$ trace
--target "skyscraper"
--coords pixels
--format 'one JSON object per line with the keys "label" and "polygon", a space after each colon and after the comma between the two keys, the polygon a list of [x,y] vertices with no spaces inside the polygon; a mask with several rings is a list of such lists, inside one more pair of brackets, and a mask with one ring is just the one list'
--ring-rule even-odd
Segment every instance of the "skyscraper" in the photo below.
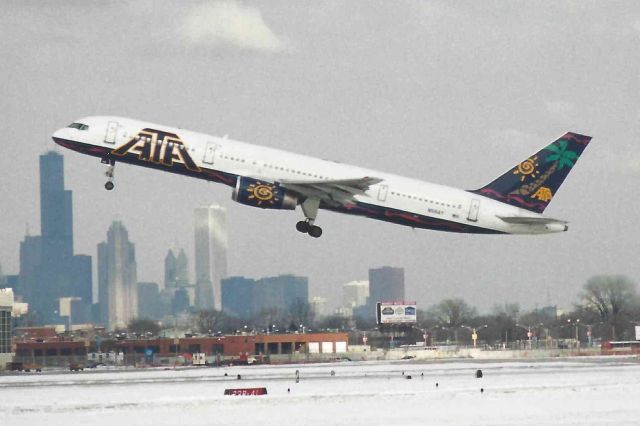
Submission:
{"label": "skyscraper", "polygon": [[178,256],[175,255],[174,250],[170,249],[169,250],[165,258],[165,273],[164,277],[165,281],[165,289],[175,289],[178,287],[183,287],[189,285],[188,272],[188,261],[185,253],[183,249],[179,249]]}
{"label": "skyscraper", "polygon": [[134,244],[128,240],[128,233],[121,221],[114,221],[107,232],[107,241],[98,244],[98,277],[100,312],[101,322],[111,330],[126,326],[129,321],[137,316],[137,300],[135,251]]}
{"label": "skyscraper", "polygon": [[177,287],[176,283],[177,267],[176,262],[177,260],[173,250],[169,249],[165,257],[164,264],[164,288],[168,290]]}
{"label": "skyscraper", "polygon": [[3,366],[12,361],[13,356],[12,343],[12,314],[14,302],[14,295],[12,289],[4,289],[0,289],[0,362]]}
{"label": "skyscraper", "polygon": [[61,319],[57,300],[64,297],[80,297],[87,306],[92,303],[92,277],[90,256],[73,256],[72,192],[64,189],[64,168],[63,157],[58,153],[51,151],[40,156],[40,170],[41,236],[33,236],[27,235],[20,245],[20,278],[19,293],[30,305],[40,323],[60,323]]}
{"label": "skyscraper", "polygon": [[343,307],[352,308],[352,309],[366,304],[369,296],[369,281],[352,281],[343,285]]}
{"label": "skyscraper", "polygon": [[[189,307],[195,304],[196,296],[196,286],[190,284],[188,276],[188,261],[185,253],[183,249],[177,250],[169,249],[165,259],[165,287],[162,293],[162,297],[169,301],[171,306],[178,306],[181,312],[188,310]],[[178,290],[183,290],[187,293],[187,309],[184,308],[183,293],[182,291],[178,294]],[[174,301],[175,296],[181,299],[178,302]],[[178,313],[170,309],[174,315]],[[175,253],[178,253],[177,257]]]}
{"label": "skyscraper", "polygon": [[226,213],[226,209],[217,205],[196,208],[194,212],[195,220],[195,251],[196,291],[195,306],[200,309],[222,309],[221,296],[221,279],[227,277],[227,257],[228,243]]}
{"label": "skyscraper", "polygon": [[64,175],[63,156],[53,151],[40,156],[40,199],[41,233],[43,240],[43,250],[45,259],[52,258],[67,258],[73,256],[72,195],[71,191],[64,189]]}
{"label": "skyscraper", "polygon": [[388,302],[399,301],[403,301],[405,297],[404,282],[404,269],[386,266],[379,268],[369,269],[369,304],[373,306],[378,302],[386,301]]}
{"label": "skyscraper", "polygon": [[316,296],[312,298],[310,303],[311,309],[316,319],[318,319],[326,316],[329,314],[327,306],[327,298]]}
{"label": "skyscraper", "polygon": [[221,281],[221,296],[222,310],[226,313],[237,317],[246,320],[250,319],[252,315],[253,296],[256,283],[254,279],[237,276],[233,277],[223,278]]}
{"label": "skyscraper", "polygon": [[289,275],[287,274],[274,277],[266,277],[258,280],[254,289],[253,298],[253,315],[256,315],[265,310],[275,309],[285,311],[290,310],[295,307],[308,304],[308,277]]}
{"label": "skyscraper", "polygon": [[222,279],[222,298],[223,310],[227,313],[243,319],[254,318],[265,311],[272,310],[285,312],[308,305],[308,278],[294,275],[280,275],[275,277],[266,277],[258,280],[242,277],[231,277]]}
{"label": "skyscraper", "polygon": [[139,282],[137,285],[138,318],[144,318],[158,320],[162,318],[163,313],[158,284],[154,282]]}

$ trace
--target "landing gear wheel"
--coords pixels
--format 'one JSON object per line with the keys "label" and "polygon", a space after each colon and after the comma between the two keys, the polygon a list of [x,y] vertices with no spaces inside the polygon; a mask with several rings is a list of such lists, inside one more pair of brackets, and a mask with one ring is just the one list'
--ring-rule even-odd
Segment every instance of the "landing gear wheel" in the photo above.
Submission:
{"label": "landing gear wheel", "polygon": [[308,222],[304,221],[300,221],[296,223],[296,230],[302,233],[308,233],[310,228],[310,226]]}
{"label": "landing gear wheel", "polygon": [[105,186],[105,189],[111,191],[114,187],[113,179],[114,179],[115,166],[115,162],[108,158],[103,158],[101,162],[109,165],[106,172],[105,171],[105,175],[108,179],[104,186]]}
{"label": "landing gear wheel", "polygon": [[321,228],[317,226],[310,226],[309,229],[308,233],[311,237],[315,238],[319,238],[322,234],[322,228]]}

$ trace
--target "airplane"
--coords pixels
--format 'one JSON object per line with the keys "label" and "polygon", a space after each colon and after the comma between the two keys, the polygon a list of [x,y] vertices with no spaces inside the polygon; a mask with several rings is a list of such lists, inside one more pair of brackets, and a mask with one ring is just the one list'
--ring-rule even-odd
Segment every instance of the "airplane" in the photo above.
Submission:
{"label": "airplane", "polygon": [[60,146],[98,158],[107,165],[105,189],[114,189],[114,172],[116,162],[134,164],[225,184],[233,188],[232,199],[242,204],[265,209],[295,210],[299,205],[306,220],[296,222],[296,229],[315,238],[322,236],[322,228],[316,225],[318,211],[322,209],[381,220],[411,227],[460,233],[493,234],[544,234],[568,231],[568,222],[547,217],[542,214],[590,141],[592,137],[569,132],[516,165],[484,187],[473,190],[459,189],[270,148],[167,126],[114,116],[93,116],[80,119],[54,132],[52,139]]}

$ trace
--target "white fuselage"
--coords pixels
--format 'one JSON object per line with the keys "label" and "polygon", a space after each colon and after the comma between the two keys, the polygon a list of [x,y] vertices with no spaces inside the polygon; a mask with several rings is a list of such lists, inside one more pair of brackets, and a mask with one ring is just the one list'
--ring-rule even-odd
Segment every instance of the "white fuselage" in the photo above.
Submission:
{"label": "white fuselage", "polygon": [[[53,133],[54,140],[61,145],[90,155],[101,156],[124,145],[145,128],[157,129],[178,135],[191,159],[201,170],[219,172],[229,177],[242,176],[274,182],[288,181],[313,182],[375,177],[382,180],[353,198],[360,204],[403,213],[403,225],[412,226],[411,217],[424,217],[495,233],[522,234],[538,234],[564,231],[567,227],[554,224],[517,224],[504,222],[500,217],[513,217],[542,218],[542,215],[497,201],[465,190],[439,185],[405,177],[246,143],[172,127],[154,124],[120,117],[95,116],[77,120],[89,128],[63,128]],[[158,161],[141,160],[126,162],[163,169],[162,165],[158,166]],[[176,172],[168,165],[165,170]],[[334,209],[346,213],[350,211]],[[232,182],[224,182],[231,186]]]}

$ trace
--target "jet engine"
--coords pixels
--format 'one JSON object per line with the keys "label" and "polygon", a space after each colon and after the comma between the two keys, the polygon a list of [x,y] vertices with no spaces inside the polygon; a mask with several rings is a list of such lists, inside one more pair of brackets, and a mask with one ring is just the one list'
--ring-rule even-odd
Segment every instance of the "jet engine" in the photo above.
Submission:
{"label": "jet engine", "polygon": [[283,188],[280,185],[247,177],[238,176],[235,188],[232,195],[233,200],[246,205],[267,209],[283,209],[294,210],[298,203],[298,195]]}

